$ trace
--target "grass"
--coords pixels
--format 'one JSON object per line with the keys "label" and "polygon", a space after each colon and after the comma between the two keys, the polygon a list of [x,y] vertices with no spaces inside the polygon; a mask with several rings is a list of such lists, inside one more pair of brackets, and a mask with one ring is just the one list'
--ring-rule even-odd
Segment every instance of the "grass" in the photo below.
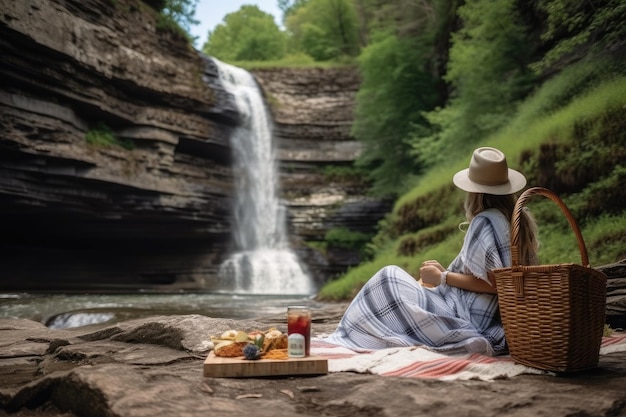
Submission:
{"label": "grass", "polygon": [[[606,265],[626,258],[626,210],[621,213],[613,215],[603,215],[588,222],[581,230],[588,253],[590,264],[593,266]],[[562,259],[561,254],[556,254],[555,259]],[[558,242],[551,242],[553,246],[558,246]]]}

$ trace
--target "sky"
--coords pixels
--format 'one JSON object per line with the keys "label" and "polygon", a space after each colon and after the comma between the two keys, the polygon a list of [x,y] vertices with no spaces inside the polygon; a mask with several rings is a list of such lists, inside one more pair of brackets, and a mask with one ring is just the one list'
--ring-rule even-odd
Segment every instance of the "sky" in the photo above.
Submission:
{"label": "sky", "polygon": [[218,24],[222,23],[225,16],[230,13],[238,11],[242,5],[256,5],[262,11],[274,16],[277,25],[282,26],[282,13],[278,6],[278,0],[199,0],[196,6],[196,10],[194,18],[201,22],[197,25],[191,25],[191,35],[198,37],[195,44],[196,48],[200,49],[207,39],[208,30],[213,30]]}

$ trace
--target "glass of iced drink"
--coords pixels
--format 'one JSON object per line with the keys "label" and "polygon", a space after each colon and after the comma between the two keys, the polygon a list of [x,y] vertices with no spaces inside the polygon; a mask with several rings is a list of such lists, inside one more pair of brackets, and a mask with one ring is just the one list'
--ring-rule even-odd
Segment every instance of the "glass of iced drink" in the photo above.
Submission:
{"label": "glass of iced drink", "polygon": [[288,357],[304,357],[310,355],[311,323],[311,312],[307,307],[301,306],[292,306],[288,308],[287,314],[288,336]]}

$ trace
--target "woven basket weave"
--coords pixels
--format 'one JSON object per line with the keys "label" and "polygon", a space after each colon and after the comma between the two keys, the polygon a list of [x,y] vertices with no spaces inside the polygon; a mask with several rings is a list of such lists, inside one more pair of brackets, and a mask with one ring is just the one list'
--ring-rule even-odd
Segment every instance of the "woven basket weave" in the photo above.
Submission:
{"label": "woven basket weave", "polygon": [[[512,267],[492,270],[490,274],[496,284],[502,321],[511,356],[516,362],[539,369],[561,372],[570,372],[588,369],[597,366],[604,327],[606,306],[606,276],[601,272],[589,267],[587,251],[580,231],[568,208],[553,192],[545,188],[535,187],[524,192],[517,201],[512,218],[511,235]],[[567,219],[576,236],[581,256],[582,265],[568,264],[521,266],[519,256],[520,220],[521,213],[527,202],[533,195],[541,195],[549,198],[557,204]]]}

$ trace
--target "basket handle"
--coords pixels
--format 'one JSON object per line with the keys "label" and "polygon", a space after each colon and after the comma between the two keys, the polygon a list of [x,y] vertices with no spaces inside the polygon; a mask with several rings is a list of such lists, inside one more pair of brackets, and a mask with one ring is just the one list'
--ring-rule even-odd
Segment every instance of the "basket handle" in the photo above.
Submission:
{"label": "basket handle", "polygon": [[554,192],[542,187],[534,187],[528,189],[522,193],[518,199],[514,208],[512,219],[511,244],[512,260],[512,267],[520,266],[519,253],[519,248],[521,221],[521,214],[528,200],[535,195],[541,195],[550,199],[558,205],[568,221],[576,237],[581,256],[581,262],[584,267],[589,267],[589,263],[587,251],[582,235],[570,211],[564,203]]}

